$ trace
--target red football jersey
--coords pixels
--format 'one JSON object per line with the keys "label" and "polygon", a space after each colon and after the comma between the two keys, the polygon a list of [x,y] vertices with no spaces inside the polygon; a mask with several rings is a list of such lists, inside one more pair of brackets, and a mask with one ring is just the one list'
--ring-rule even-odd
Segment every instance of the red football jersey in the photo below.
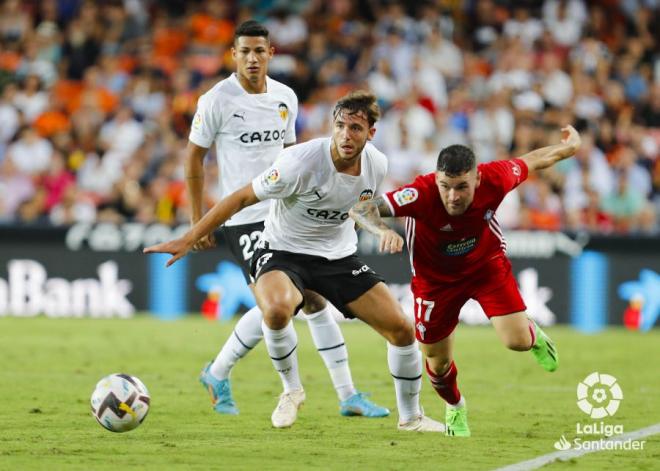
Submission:
{"label": "red football jersey", "polygon": [[474,199],[467,211],[459,216],[450,216],[445,209],[436,186],[434,173],[417,177],[412,183],[385,194],[395,217],[406,217],[406,240],[410,254],[413,276],[413,283],[431,289],[434,284],[458,281],[480,269],[488,266],[485,262],[499,256],[505,256],[506,242],[495,216],[495,212],[505,195],[526,179],[528,174],[528,167],[520,158],[504,161],[496,161],[478,165],[478,170],[481,174],[481,181],[475,192]]}

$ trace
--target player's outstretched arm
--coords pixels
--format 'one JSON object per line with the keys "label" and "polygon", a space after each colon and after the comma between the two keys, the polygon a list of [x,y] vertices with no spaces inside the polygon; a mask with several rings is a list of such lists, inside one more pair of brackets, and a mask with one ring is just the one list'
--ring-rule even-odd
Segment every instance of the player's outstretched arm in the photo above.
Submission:
{"label": "player's outstretched arm", "polygon": [[[186,187],[188,194],[188,203],[190,211],[190,218],[191,226],[198,222],[203,217],[203,202],[204,170],[203,161],[208,149],[197,145],[189,141],[186,150],[186,155],[184,165],[186,183]],[[212,232],[198,241],[193,245],[193,250],[204,250],[215,246],[215,238]]]}
{"label": "player's outstretched arm", "polygon": [[372,233],[380,237],[379,250],[382,252],[396,253],[401,251],[403,247],[403,239],[393,230],[382,221],[381,217],[392,217],[393,215],[389,207],[382,196],[375,199],[358,202],[349,211],[349,215],[362,227]]}
{"label": "player's outstretched arm", "polygon": [[174,256],[168,260],[166,265],[169,266],[187,254],[199,239],[209,234],[235,214],[245,207],[252,205],[260,201],[256,196],[252,187],[252,182],[248,184],[215,204],[211,210],[186,233],[181,238],[151,246],[144,249],[142,253],[168,253]]}
{"label": "player's outstretched arm", "polygon": [[562,133],[562,138],[560,144],[553,145],[537,149],[520,157],[527,164],[529,171],[544,169],[550,167],[560,160],[563,160],[574,155],[580,146],[581,142],[580,134],[571,126],[569,125],[561,129]]}

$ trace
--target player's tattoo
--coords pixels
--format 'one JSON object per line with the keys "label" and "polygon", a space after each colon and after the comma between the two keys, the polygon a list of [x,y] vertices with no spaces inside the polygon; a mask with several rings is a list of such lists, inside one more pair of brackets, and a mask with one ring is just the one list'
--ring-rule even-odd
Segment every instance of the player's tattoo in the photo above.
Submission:
{"label": "player's tattoo", "polygon": [[381,216],[389,217],[393,216],[389,207],[382,196],[375,199],[369,200],[359,202],[351,208],[349,214],[361,227],[373,233],[378,234],[385,230],[391,229],[382,221]]}
{"label": "player's tattoo", "polygon": [[376,204],[379,213],[381,217],[393,217],[390,205],[388,204],[383,196],[379,196],[372,201]]}

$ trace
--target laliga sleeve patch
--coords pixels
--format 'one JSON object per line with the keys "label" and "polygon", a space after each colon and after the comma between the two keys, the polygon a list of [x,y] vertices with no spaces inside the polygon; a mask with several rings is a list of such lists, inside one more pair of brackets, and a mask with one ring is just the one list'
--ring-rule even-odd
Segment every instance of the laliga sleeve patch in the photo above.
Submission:
{"label": "laliga sleeve patch", "polygon": [[195,115],[192,122],[192,127],[197,130],[198,130],[201,128],[202,120],[201,114],[199,112],[195,114]]}
{"label": "laliga sleeve patch", "polygon": [[393,198],[397,205],[401,206],[412,203],[418,199],[418,190],[414,188],[405,188],[394,193]]}
{"label": "laliga sleeve patch", "polygon": [[265,185],[270,185],[274,184],[279,181],[280,177],[280,174],[277,168],[271,168],[268,172],[264,174],[263,180]]}

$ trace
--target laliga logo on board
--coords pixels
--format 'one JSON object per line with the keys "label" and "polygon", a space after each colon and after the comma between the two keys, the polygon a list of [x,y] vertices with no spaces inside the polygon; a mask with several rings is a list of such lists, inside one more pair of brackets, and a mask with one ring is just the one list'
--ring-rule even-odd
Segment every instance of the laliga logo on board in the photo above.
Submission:
{"label": "laliga logo on board", "polygon": [[606,374],[601,374],[594,372],[589,375],[581,382],[577,385],[577,404],[580,409],[594,419],[600,419],[609,416],[613,416],[619,408],[620,402],[623,398],[623,394],[621,388],[617,383],[616,377]]}

